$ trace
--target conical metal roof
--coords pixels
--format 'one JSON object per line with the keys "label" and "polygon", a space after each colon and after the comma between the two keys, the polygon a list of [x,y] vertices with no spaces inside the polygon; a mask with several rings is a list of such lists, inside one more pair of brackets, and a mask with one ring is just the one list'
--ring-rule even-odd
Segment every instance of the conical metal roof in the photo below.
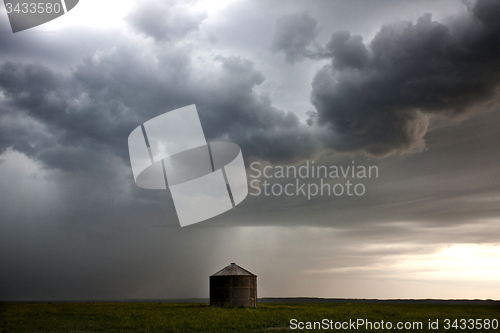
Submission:
{"label": "conical metal roof", "polygon": [[231,264],[227,266],[221,270],[212,275],[213,276],[256,276],[256,275],[243,268],[239,266],[234,263],[231,263]]}

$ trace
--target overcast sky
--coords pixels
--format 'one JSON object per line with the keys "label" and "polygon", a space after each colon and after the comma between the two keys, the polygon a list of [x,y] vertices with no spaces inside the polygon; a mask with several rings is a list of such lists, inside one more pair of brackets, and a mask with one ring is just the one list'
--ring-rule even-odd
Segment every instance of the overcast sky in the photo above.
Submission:
{"label": "overcast sky", "polygon": [[[256,1],[114,1],[82,0],[71,12],[49,23],[13,35],[4,6],[0,7],[0,273],[0,300],[63,300],[193,298],[208,297],[208,276],[234,261],[258,276],[258,297],[419,298],[461,298],[500,299],[500,129],[500,2],[493,0],[463,1],[456,0]],[[134,183],[126,140],[133,129],[157,115],[195,103],[207,141],[231,141],[241,146],[249,182],[258,175],[249,165],[298,167],[307,163],[328,166],[377,166],[378,178],[324,179],[329,184],[362,183],[364,195],[285,196],[250,195],[232,211],[181,229],[169,191],[144,190]],[[295,184],[296,179],[272,177],[270,184]],[[320,179],[299,179],[303,184],[319,184]]]}

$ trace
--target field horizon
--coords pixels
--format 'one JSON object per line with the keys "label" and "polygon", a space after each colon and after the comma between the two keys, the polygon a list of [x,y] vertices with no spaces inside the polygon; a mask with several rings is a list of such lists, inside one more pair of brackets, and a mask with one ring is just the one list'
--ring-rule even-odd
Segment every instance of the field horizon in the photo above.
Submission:
{"label": "field horizon", "polygon": [[[259,303],[356,303],[379,304],[428,304],[473,305],[500,305],[500,300],[490,299],[432,299],[428,298],[422,299],[408,299],[404,298],[390,299],[354,298],[334,298],[312,297],[263,297],[257,299]],[[77,300],[11,300],[4,301],[0,300],[0,304],[26,304],[71,303],[159,303],[191,304],[198,303],[209,303],[209,298],[195,298],[173,299],[159,299],[99,299]]]}

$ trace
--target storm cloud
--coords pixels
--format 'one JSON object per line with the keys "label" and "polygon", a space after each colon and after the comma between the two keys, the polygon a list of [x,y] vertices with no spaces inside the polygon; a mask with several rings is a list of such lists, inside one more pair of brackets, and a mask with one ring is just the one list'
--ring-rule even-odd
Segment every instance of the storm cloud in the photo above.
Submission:
{"label": "storm cloud", "polygon": [[[309,123],[315,122],[330,129],[330,133],[324,135],[322,139],[328,147],[338,151],[359,152],[382,156],[398,153],[420,151],[425,148],[424,137],[428,130],[429,118],[437,115],[458,120],[464,119],[475,113],[493,110],[500,103],[500,25],[497,20],[500,15],[500,3],[496,1],[480,0],[469,8],[468,13],[451,21],[449,26],[432,20],[431,14],[425,14],[414,23],[407,21],[383,26],[370,43],[364,44],[360,35],[352,35],[347,31],[340,31],[333,34],[330,41],[320,49],[307,51],[306,46],[312,44],[311,23],[308,30],[300,24],[299,16],[284,16],[283,21],[292,23],[277,25],[276,38],[289,61],[307,58],[331,58],[331,63],[318,71],[312,82],[311,100],[318,114],[312,114]],[[307,22],[315,22],[309,17]]]}
{"label": "storm cloud", "polygon": [[149,0],[138,5],[128,16],[128,20],[132,26],[138,31],[143,33],[147,36],[152,37],[157,41],[173,41],[181,39],[191,32],[198,31],[199,27],[208,14],[204,10],[194,11],[190,5],[181,1],[169,1]]}
{"label": "storm cloud", "polygon": [[11,148],[39,161],[49,168],[71,170],[93,169],[107,159],[106,155],[111,154],[128,161],[127,136],[139,124],[164,112],[193,103],[197,105],[207,140],[228,140],[238,143],[244,150],[247,158],[256,158],[277,161],[295,160],[312,154],[314,144],[306,126],[300,123],[296,114],[282,111],[272,106],[270,98],[253,90],[265,80],[264,74],[255,69],[254,62],[238,57],[215,57],[212,62],[213,70],[208,77],[198,76],[197,80],[191,80],[191,66],[186,50],[173,50],[165,55],[143,59],[132,49],[121,48],[97,53],[87,58],[69,75],[59,73],[43,65],[6,62],[0,65],[0,80],[2,116],[0,151]]}
{"label": "storm cloud", "polygon": [[275,29],[275,33],[273,41],[273,50],[276,52],[281,51],[285,53],[287,62],[293,63],[302,60],[306,57],[310,57],[314,55],[314,52],[308,50],[308,48],[314,41],[318,34],[317,27],[317,20],[310,16],[310,14],[306,12],[298,13],[284,16],[277,20]]}

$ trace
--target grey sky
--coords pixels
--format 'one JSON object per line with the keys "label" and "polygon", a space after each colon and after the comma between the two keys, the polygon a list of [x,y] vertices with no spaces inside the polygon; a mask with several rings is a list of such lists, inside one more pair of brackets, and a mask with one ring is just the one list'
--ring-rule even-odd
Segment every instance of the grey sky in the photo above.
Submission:
{"label": "grey sky", "polygon": [[[0,10],[0,271],[0,300],[168,298],[207,297],[209,275],[233,261],[259,275],[259,296],[299,296],[380,298],[500,298],[493,286],[500,276],[499,212],[500,188],[499,125],[500,42],[498,38],[500,7],[496,1],[356,1],[239,1],[223,3],[173,1],[124,2],[114,17],[89,20],[87,16],[101,2],[83,1],[68,14],[48,24],[12,35],[3,6]],[[360,197],[249,196],[236,209],[194,226],[180,228],[169,192],[145,190],[135,186],[129,162],[127,136],[140,124],[167,111],[196,103],[207,140],[232,141],[241,147],[247,166],[256,161],[266,165],[299,165],[309,158],[319,165],[377,165],[380,177],[362,180],[367,193]]]}

